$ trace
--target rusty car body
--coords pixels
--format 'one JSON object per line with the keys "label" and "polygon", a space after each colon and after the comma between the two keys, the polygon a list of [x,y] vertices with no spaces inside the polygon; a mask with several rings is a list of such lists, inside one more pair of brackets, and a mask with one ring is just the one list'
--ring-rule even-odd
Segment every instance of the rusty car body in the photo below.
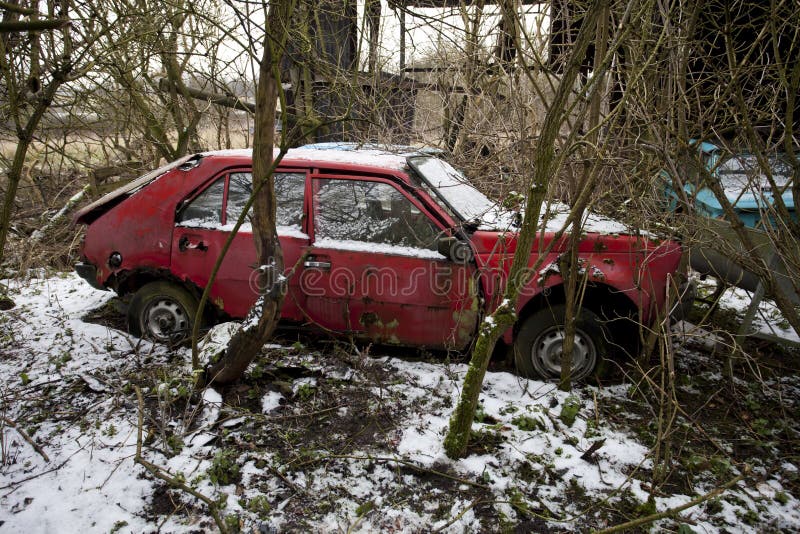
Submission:
{"label": "rusty car body", "polygon": [[[375,149],[345,151],[293,149],[286,154],[275,173],[278,233],[290,281],[281,314],[282,322],[387,344],[464,351],[471,346],[483,317],[498,305],[518,239],[514,221],[442,159],[424,153],[396,154]],[[166,342],[186,334],[192,323],[199,294],[209,281],[210,272],[252,189],[250,150],[197,153],[159,169],[97,200],[77,213],[76,221],[87,226],[76,271],[94,286],[132,296],[128,312],[130,331]],[[623,325],[651,324],[663,309],[668,281],[680,265],[681,249],[677,243],[633,235],[587,232],[580,245],[579,256],[586,283],[573,358],[573,374],[578,379],[588,376],[616,342],[632,334]],[[569,241],[563,236],[542,264],[541,272],[532,274],[518,303],[518,323],[504,334],[503,342],[515,349],[517,366],[524,375],[551,377],[558,376],[565,310],[563,280],[556,266]],[[210,290],[212,308],[207,321],[244,317],[258,296],[255,249],[250,227],[245,223],[235,237]],[[553,239],[553,233],[544,232],[533,249]]]}

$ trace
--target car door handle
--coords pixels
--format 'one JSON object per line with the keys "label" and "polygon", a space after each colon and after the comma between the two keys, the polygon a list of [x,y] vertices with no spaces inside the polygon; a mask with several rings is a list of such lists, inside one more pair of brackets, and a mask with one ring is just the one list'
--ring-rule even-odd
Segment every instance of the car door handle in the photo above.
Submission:
{"label": "car door handle", "polygon": [[208,250],[208,246],[204,244],[202,240],[195,243],[192,242],[189,237],[184,235],[180,239],[178,245],[179,250],[183,252],[189,249],[196,249],[204,252]]}
{"label": "car door handle", "polygon": [[312,268],[327,271],[331,270],[331,264],[330,262],[314,260],[308,260],[304,262],[304,268]]}

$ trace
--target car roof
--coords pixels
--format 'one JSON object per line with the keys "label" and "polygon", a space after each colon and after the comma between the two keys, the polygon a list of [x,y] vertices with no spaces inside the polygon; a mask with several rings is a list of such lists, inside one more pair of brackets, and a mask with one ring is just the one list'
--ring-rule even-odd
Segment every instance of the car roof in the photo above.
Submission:
{"label": "car roof", "polygon": [[[384,173],[388,171],[406,171],[408,167],[406,158],[411,155],[427,155],[411,151],[400,153],[382,149],[334,150],[327,148],[302,148],[290,149],[283,158],[282,165],[287,167],[296,166],[327,166],[344,171],[354,170]],[[85,220],[86,216],[102,206],[125,198],[137,190],[146,186],[169,171],[176,168],[192,168],[205,159],[222,159],[224,165],[230,164],[248,166],[252,164],[252,149],[229,149],[227,150],[208,151],[186,156],[159,168],[107,194],[79,211],[73,221]],[[281,151],[275,149],[272,157],[277,157]],[[404,181],[408,178],[400,176]]]}
{"label": "car roof", "polygon": [[713,143],[708,141],[701,141],[697,139],[690,139],[689,143],[691,147],[692,146],[697,146],[702,153],[709,154],[717,150],[720,150],[720,147]]}
{"label": "car roof", "polygon": [[[700,153],[709,154],[716,152],[722,152],[730,154],[753,154],[747,146],[727,147],[722,141],[700,141],[697,139],[690,139],[690,146],[698,146]],[[785,150],[782,146],[776,149],[768,150],[764,152],[783,154],[785,154]],[[794,148],[795,152],[800,151],[800,147]]]}
{"label": "car roof", "polygon": [[[411,152],[398,153],[376,148],[353,150],[334,150],[322,148],[306,148],[302,147],[291,149],[284,155],[282,163],[288,166],[292,164],[306,165],[310,162],[318,163],[324,165],[328,164],[343,167],[350,166],[369,167],[382,170],[403,171],[407,168],[406,158],[415,153]],[[203,158],[218,158],[241,159],[243,163],[250,163],[252,159],[252,149],[232,149],[204,152],[202,154]],[[277,157],[281,151],[275,149],[272,157]]]}

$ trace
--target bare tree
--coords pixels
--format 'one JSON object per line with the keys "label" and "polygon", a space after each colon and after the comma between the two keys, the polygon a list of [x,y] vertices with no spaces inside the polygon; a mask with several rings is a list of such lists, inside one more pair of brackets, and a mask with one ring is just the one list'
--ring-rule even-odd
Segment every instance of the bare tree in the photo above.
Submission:
{"label": "bare tree", "polygon": [[278,324],[287,282],[283,275],[283,257],[276,231],[276,204],[273,172],[285,150],[275,160],[274,155],[275,110],[280,92],[280,73],[281,58],[287,43],[289,25],[295,5],[295,0],[281,0],[270,3],[266,21],[266,35],[263,54],[260,62],[257,91],[253,159],[253,233],[259,266],[259,287],[261,294],[240,328],[232,338],[220,360],[212,365],[207,372],[207,378],[220,383],[230,382],[239,378],[267,341]]}
{"label": "bare tree", "polygon": [[[88,52],[97,36],[90,26],[78,25],[75,29],[69,24],[71,16],[80,18],[75,6],[68,0],[52,0],[45,4],[47,16],[39,13],[39,2],[31,2],[29,8],[22,4],[11,4],[11,8],[5,10],[3,20],[7,25],[0,37],[0,89],[7,95],[3,102],[3,116],[8,118],[15,132],[16,147],[7,175],[7,184],[0,213],[0,264],[2,262],[18,188],[26,161],[26,157],[42,118],[53,103],[59,90],[85,73]],[[56,22],[43,29],[40,22]]]}
{"label": "bare tree", "polygon": [[483,381],[492,352],[497,341],[504,331],[513,325],[516,319],[516,304],[521,289],[528,279],[528,266],[534,240],[539,230],[541,206],[547,195],[549,178],[558,171],[558,159],[555,154],[555,144],[561,127],[567,116],[573,85],[578,77],[582,59],[595,32],[595,26],[601,12],[605,9],[604,2],[599,2],[589,7],[563,76],[545,117],[534,158],[534,172],[528,192],[524,218],[519,233],[518,241],[501,304],[490,314],[481,326],[464,382],[460,399],[451,418],[448,433],[444,442],[446,453],[452,458],[462,457],[466,452],[473,419]]}
{"label": "bare tree", "polygon": [[199,130],[203,112],[198,101],[193,96],[197,89],[214,85],[220,65],[210,68],[204,57],[216,57],[222,38],[223,17],[216,6],[208,2],[153,2],[149,0],[116,0],[110,4],[102,1],[94,9],[114,16],[98,17],[96,22],[104,29],[106,37],[95,59],[97,67],[91,81],[90,92],[98,86],[106,86],[103,92],[94,92],[93,98],[98,102],[100,112],[117,122],[119,130],[128,129],[138,138],[133,151],[143,152],[146,146],[152,153],[152,159],[171,161],[190,152],[204,149]]}

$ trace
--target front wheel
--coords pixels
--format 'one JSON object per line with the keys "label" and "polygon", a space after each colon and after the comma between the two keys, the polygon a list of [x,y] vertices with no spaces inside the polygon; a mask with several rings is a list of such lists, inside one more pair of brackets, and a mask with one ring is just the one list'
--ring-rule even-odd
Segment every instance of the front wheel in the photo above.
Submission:
{"label": "front wheel", "polygon": [[160,281],[146,284],[135,293],[131,301],[128,311],[128,326],[131,333],[139,337],[149,338],[162,343],[171,344],[177,344],[186,340],[191,334],[194,318],[198,308],[197,299],[185,289],[169,282]]}
{"label": "front wheel", "polygon": [[[561,363],[566,309],[564,305],[555,305],[536,312],[524,320],[519,330],[514,343],[514,356],[516,366],[521,375],[530,378],[539,378],[547,380],[559,380],[561,373]],[[571,379],[576,382],[581,381],[592,375],[607,352],[606,333],[599,317],[592,311],[582,308],[576,323],[572,360],[572,368]]]}

